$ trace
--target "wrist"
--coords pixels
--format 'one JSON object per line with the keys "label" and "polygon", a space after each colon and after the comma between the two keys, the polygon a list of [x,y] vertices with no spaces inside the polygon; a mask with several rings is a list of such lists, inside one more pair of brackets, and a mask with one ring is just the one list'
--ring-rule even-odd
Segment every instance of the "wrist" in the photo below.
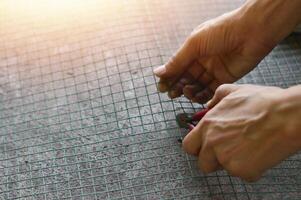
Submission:
{"label": "wrist", "polygon": [[247,24],[252,24],[251,29],[253,29],[248,32],[261,36],[262,42],[267,43],[273,47],[291,33],[295,28],[301,21],[301,16],[300,12],[301,6],[301,1],[299,0],[248,0],[240,9],[243,14],[244,21],[247,21]]}
{"label": "wrist", "polygon": [[297,150],[301,150],[301,125],[300,121],[301,117],[301,85],[299,85],[283,90],[283,96],[282,94],[278,103],[278,110],[280,114],[281,117],[282,115],[282,120],[285,120],[285,128],[284,132],[286,139],[287,137],[288,143],[292,145],[291,146]]}

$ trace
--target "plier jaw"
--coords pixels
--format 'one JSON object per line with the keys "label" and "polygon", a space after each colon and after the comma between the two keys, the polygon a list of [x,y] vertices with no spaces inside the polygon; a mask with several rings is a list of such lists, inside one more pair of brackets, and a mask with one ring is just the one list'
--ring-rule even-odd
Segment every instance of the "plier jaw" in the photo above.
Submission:
{"label": "plier jaw", "polygon": [[178,124],[180,128],[185,128],[190,130],[190,131],[195,127],[198,122],[199,121],[204,117],[209,110],[209,109],[206,108],[199,111],[194,114],[185,113],[181,113],[176,116],[177,124]]}

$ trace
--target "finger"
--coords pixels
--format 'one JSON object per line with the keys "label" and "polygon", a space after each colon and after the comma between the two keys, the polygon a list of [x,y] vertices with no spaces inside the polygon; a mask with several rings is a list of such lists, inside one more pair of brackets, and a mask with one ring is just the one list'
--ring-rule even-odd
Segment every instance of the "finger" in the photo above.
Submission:
{"label": "finger", "polygon": [[203,86],[199,84],[195,84],[193,85],[186,85],[183,89],[183,93],[185,96],[186,97],[191,100],[195,97],[195,94],[204,89],[204,86]]}
{"label": "finger", "polygon": [[160,80],[157,86],[158,91],[161,92],[167,92],[168,91],[170,87],[169,88],[169,83],[163,80]]}
{"label": "finger", "polygon": [[214,91],[221,85],[219,81],[215,80],[214,80],[209,84],[208,89],[208,91],[204,91],[200,92],[197,94],[196,93],[195,101],[197,101],[199,103],[204,103],[202,104],[207,103],[205,104],[209,105],[211,100],[210,99],[212,98],[213,94],[212,90],[213,91]]}
{"label": "finger", "polygon": [[183,45],[169,61],[164,65],[157,68],[153,71],[155,75],[161,78],[171,79],[176,79],[184,73],[187,68],[195,59],[197,54],[196,49],[197,44],[195,42],[192,37],[186,40]]}
{"label": "finger", "polygon": [[170,87],[168,94],[170,98],[175,98],[180,96],[184,93],[183,92],[185,85],[190,84],[194,82],[194,78],[187,72],[178,80],[180,81],[178,81]]}
{"label": "finger", "polygon": [[169,80],[164,78],[160,78],[158,85],[158,91],[162,92],[166,92],[170,90],[176,90],[178,89],[173,87],[177,87],[179,86],[174,86],[176,83],[181,82],[183,85],[182,89],[181,94],[183,94],[183,90],[184,86],[190,84],[194,83],[199,75],[200,74],[204,71],[203,70],[197,63],[194,63],[188,70],[186,73],[184,73],[180,79],[181,80]]}
{"label": "finger", "polygon": [[[224,83],[232,83],[239,78],[235,77],[233,77],[231,72],[227,69],[232,68],[233,70],[233,63],[230,62],[226,60],[222,57],[213,57],[212,59],[208,59],[204,65],[206,65],[208,69],[207,72],[213,76],[214,77],[219,77],[220,80],[223,80]],[[213,70],[214,68],[218,68],[218,70]]]}
{"label": "finger", "polygon": [[183,94],[183,91],[182,91],[185,85],[190,83],[191,82],[188,77],[184,77],[179,80],[181,81],[178,81],[179,85],[175,86],[175,84],[171,85],[173,84],[169,81],[165,79],[163,79],[161,78],[159,82],[157,87],[160,92],[166,92],[170,90],[178,90],[178,87],[181,86],[180,89],[181,87],[181,94]]}
{"label": "finger", "polygon": [[214,80],[214,77],[206,71],[203,73],[202,73],[198,79],[199,82],[206,86]]}
{"label": "finger", "polygon": [[203,66],[200,62],[201,61],[195,61],[193,65],[190,67],[188,73],[194,78],[191,78],[192,82],[186,85],[185,86],[183,89],[183,93],[188,99],[192,100],[196,93],[204,89],[205,88],[198,80],[198,79],[205,71],[204,67]]}
{"label": "finger", "polygon": [[185,85],[190,84],[193,82],[193,81],[190,76],[191,75],[186,75],[182,77],[179,81],[180,82],[185,86]]}
{"label": "finger", "polygon": [[215,92],[217,88],[221,85],[223,85],[217,80],[213,80],[208,86],[209,89],[210,87],[210,90],[214,92],[214,90]]}
{"label": "finger", "polygon": [[202,91],[197,93],[193,99],[193,101],[198,102],[196,103],[201,103],[201,104],[205,103],[213,96],[213,92],[208,88],[207,88],[203,90]]}
{"label": "finger", "polygon": [[[202,121],[200,121],[197,126],[195,126],[193,130],[192,130],[187,134],[183,140],[183,149],[189,154],[197,156],[199,153],[201,149],[202,141],[202,136],[205,132],[206,128],[202,123]],[[209,110],[208,112],[210,112]]]}
{"label": "finger", "polygon": [[222,167],[219,163],[216,157],[215,153],[213,149],[209,147],[208,146],[207,148],[205,143],[200,153],[199,154],[198,164],[200,169],[205,173],[209,173],[214,172],[218,170],[222,169]]}
{"label": "finger", "polygon": [[168,95],[171,99],[179,97],[183,94],[183,90],[184,84],[180,83],[182,82],[177,82],[179,83],[176,83],[168,93]]}
{"label": "finger", "polygon": [[222,85],[221,85],[217,88],[215,93],[213,97],[208,104],[207,103],[208,108],[212,108],[213,107],[218,103],[224,98],[231,93],[235,91],[239,88],[239,85],[229,84],[224,84]]}
{"label": "finger", "polygon": [[198,78],[205,72],[205,67],[204,69],[203,65],[200,60],[195,61],[189,68],[188,71],[189,75],[190,73],[193,79],[193,83],[198,82]]}
{"label": "finger", "polygon": [[206,103],[213,95],[213,94],[210,90],[209,86],[212,81],[213,83],[214,78],[208,73],[205,71],[206,72],[202,73],[198,79],[198,80],[204,87],[204,89],[196,92],[194,95],[194,97],[192,99],[193,102],[202,103]]}

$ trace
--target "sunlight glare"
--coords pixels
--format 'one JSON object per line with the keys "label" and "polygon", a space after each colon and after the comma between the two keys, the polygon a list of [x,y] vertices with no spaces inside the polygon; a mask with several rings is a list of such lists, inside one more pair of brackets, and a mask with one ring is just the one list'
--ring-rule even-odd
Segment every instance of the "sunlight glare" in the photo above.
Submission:
{"label": "sunlight glare", "polygon": [[56,17],[60,16],[65,17],[72,14],[80,14],[87,13],[91,9],[95,8],[97,6],[101,6],[110,4],[114,1],[106,0],[5,0],[0,3],[2,5],[4,10],[8,13],[21,16],[24,15],[28,16],[29,15],[42,15],[45,17],[51,17],[56,16]]}

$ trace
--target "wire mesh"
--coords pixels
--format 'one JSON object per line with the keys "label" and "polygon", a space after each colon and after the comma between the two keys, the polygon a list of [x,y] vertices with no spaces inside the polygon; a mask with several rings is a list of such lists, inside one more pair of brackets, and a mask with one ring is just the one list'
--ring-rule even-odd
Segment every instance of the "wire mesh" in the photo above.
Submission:
{"label": "wire mesh", "polygon": [[[172,101],[164,94],[156,93],[156,80],[152,73],[153,68],[164,63],[174,52],[194,27],[205,20],[237,7],[243,1],[214,0],[156,1],[103,1],[89,0],[84,10],[75,9],[65,15],[50,15],[41,11],[33,12],[24,7],[20,15],[14,8],[10,10],[6,1],[0,2],[0,171],[0,195],[2,199],[217,199],[301,199],[301,159],[300,154],[291,157],[269,171],[259,182],[248,184],[221,171],[213,174],[205,175],[198,171],[194,158],[183,153],[177,139],[184,136],[184,132],[177,127],[174,116],[180,112],[191,112],[201,107],[182,98]],[[286,87],[301,83],[301,68],[300,35],[292,35],[274,49],[272,53],[264,59],[254,71],[238,82],[242,83],[251,83]]]}

